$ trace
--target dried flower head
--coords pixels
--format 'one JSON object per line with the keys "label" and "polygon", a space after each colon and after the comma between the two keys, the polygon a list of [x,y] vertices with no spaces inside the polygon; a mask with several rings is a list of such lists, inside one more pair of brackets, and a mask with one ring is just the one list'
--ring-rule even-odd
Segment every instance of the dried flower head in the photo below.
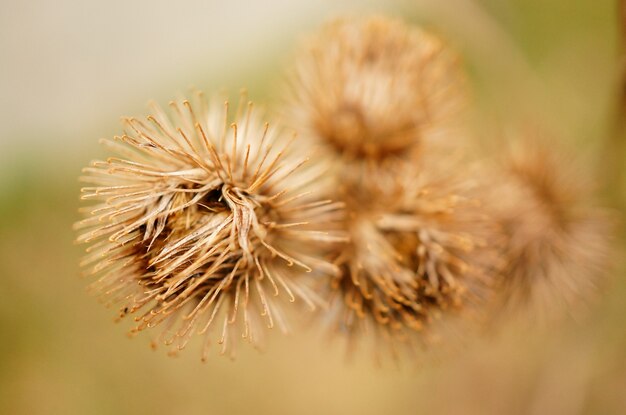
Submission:
{"label": "dried flower head", "polygon": [[535,135],[529,134],[521,139],[513,142],[497,176],[503,181],[497,193],[498,216],[507,235],[508,242],[505,247],[507,261],[502,300],[505,306],[511,310],[534,312],[540,319],[555,315],[555,311],[570,310],[573,305],[593,296],[598,279],[607,272],[610,264],[611,240],[613,220],[609,211],[595,207],[588,179],[569,162],[560,157]]}
{"label": "dried flower head", "polygon": [[350,236],[350,244],[339,245],[336,263],[342,272],[333,279],[329,292],[331,310],[326,315],[326,324],[337,330],[348,334],[350,341],[356,340],[364,333],[374,334],[374,340],[389,340],[377,345],[377,355],[385,344],[395,357],[401,349],[412,351],[427,344],[445,331],[451,319],[443,317],[464,317],[465,321],[480,318],[480,306],[490,302],[493,287],[500,277],[501,259],[495,247],[501,237],[498,226],[485,213],[480,201],[484,190],[468,176],[468,167],[441,156],[425,161],[411,174],[396,177],[396,185],[387,192],[376,195],[377,204],[369,203],[366,209],[359,209],[349,196],[345,198],[350,215],[345,225]]}
{"label": "dried flower head", "polygon": [[297,59],[295,68],[291,75],[287,101],[288,119],[304,134],[329,147],[331,151],[347,160],[355,159],[377,164],[390,158],[411,158],[419,149],[420,143],[427,138],[435,140],[457,121],[455,117],[462,106],[464,95],[457,57],[439,38],[420,29],[407,26],[399,20],[376,16],[363,18],[340,19],[327,24],[305,46]]}
{"label": "dried flower head", "polygon": [[323,172],[309,165],[290,148],[292,140],[279,130],[261,121],[260,113],[242,99],[233,117],[227,103],[212,101],[210,106],[199,92],[191,103],[186,100],[171,102],[169,115],[155,104],[146,120],[129,118],[124,121],[127,131],[120,137],[102,142],[120,156],[97,162],[84,170],[83,180],[94,185],[82,189],[83,199],[98,201],[86,209],[88,217],[76,225],[83,230],[77,241],[91,244],[83,264],[89,267],[88,273],[101,276],[95,286],[112,303],[121,303],[121,315],[139,312],[133,332],[160,325],[164,327],[159,340],[172,345],[172,350],[183,349],[195,332],[206,333],[202,354],[205,359],[211,338],[217,337],[223,352],[231,353],[238,334],[257,346],[262,339],[262,325],[288,330],[282,303],[298,299],[314,308],[318,300],[307,284],[305,273],[319,274],[334,268],[323,260],[324,244],[342,239],[341,235],[328,231],[340,217],[340,206],[320,197],[324,189]]}
{"label": "dried flower head", "polygon": [[336,182],[333,199],[345,202],[348,213],[342,227],[350,236],[350,243],[336,246],[335,263],[340,270],[326,290],[331,310],[322,314],[327,326],[348,334],[348,341],[354,341],[369,331],[375,340],[389,339],[385,343],[395,355],[402,346],[412,349],[427,342],[443,323],[434,324],[443,314],[473,314],[473,304],[485,302],[498,275],[498,253],[486,243],[498,238],[497,227],[484,215],[479,202],[481,189],[464,175],[466,168],[442,148],[459,142],[457,131],[465,94],[457,57],[438,37],[383,16],[332,21],[312,38],[298,58],[290,79],[285,109],[286,119],[308,139],[307,143],[319,150]]}

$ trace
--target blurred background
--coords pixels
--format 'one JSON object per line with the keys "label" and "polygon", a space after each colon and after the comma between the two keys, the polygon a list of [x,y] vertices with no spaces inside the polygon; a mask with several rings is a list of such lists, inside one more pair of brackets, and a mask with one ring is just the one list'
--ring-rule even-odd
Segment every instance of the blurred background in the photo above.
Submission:
{"label": "blurred background", "polygon": [[497,334],[470,341],[464,349],[449,358],[380,369],[363,353],[347,363],[341,348],[326,345],[313,333],[274,337],[264,354],[241,346],[236,362],[215,355],[203,365],[196,350],[187,350],[176,359],[148,349],[149,335],[128,340],[124,324],[113,324],[114,310],[107,310],[85,291],[88,281],[79,278],[78,262],[83,248],[73,245],[72,223],[78,219],[79,172],[90,160],[104,155],[96,141],[120,133],[119,116],[142,114],[149,99],[165,102],[192,86],[210,91],[248,87],[252,100],[271,103],[279,97],[275,90],[300,38],[337,14],[382,12],[427,25],[447,37],[463,54],[476,91],[476,112],[484,118],[513,124],[532,117],[548,127],[567,147],[608,178],[603,194],[607,203],[616,205],[626,193],[614,173],[601,168],[624,165],[624,155],[612,139],[619,87],[619,10],[614,0],[568,0],[330,1],[156,1],[0,0],[0,414],[229,414],[233,413],[302,414],[622,414],[626,411],[626,287],[622,267],[616,269],[613,280],[587,315],[550,328],[530,330],[514,324]]}

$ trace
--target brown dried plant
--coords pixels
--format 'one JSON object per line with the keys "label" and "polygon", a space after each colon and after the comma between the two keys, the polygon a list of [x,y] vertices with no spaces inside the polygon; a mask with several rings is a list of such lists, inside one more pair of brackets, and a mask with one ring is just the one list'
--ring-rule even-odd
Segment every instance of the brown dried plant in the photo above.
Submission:
{"label": "brown dried plant", "polygon": [[385,343],[395,356],[400,348],[412,349],[430,340],[442,315],[463,312],[469,318],[489,296],[491,288],[499,276],[500,261],[492,243],[499,238],[498,228],[483,213],[481,206],[481,188],[456,150],[449,154],[441,149],[462,141],[455,133],[465,98],[463,80],[456,55],[439,38],[422,30],[409,27],[400,21],[381,17],[368,17],[357,19],[340,19],[327,25],[305,45],[290,76],[285,108],[286,118],[330,164],[337,184],[333,198],[346,203],[348,214],[343,226],[350,236],[350,244],[336,246],[335,263],[341,270],[326,290],[331,309],[321,317],[332,330],[347,333],[350,342],[370,331],[375,339],[389,339]]}
{"label": "brown dried plant", "polygon": [[615,225],[615,215],[607,209],[597,207],[591,181],[583,168],[576,163],[557,153],[558,147],[542,134],[534,130],[526,130],[522,136],[512,139],[499,162],[499,167],[494,176],[498,177],[495,208],[497,217],[507,235],[507,243],[504,248],[507,265],[501,289],[500,305],[512,312],[521,312],[534,319],[548,320],[564,311],[571,311],[596,295],[598,286],[611,268],[613,236]]}
{"label": "brown dried plant", "polygon": [[[458,124],[459,113],[465,102],[464,79],[456,54],[436,36],[423,30],[405,25],[402,21],[380,16],[339,19],[327,24],[304,45],[289,79],[287,92],[289,104],[286,108],[287,119],[303,133],[315,137],[321,142],[327,144],[328,156],[341,156],[341,164],[352,163],[371,165],[392,164],[397,158],[413,160],[421,150],[423,141],[449,142],[448,132]],[[374,173],[385,173],[383,168]]]}
{"label": "brown dried plant", "polygon": [[223,353],[233,354],[238,334],[255,345],[261,344],[264,325],[288,331],[285,303],[297,301],[315,308],[319,300],[306,281],[336,269],[324,260],[324,245],[343,239],[332,227],[341,216],[341,206],[324,198],[324,172],[293,151],[293,137],[261,121],[261,113],[242,98],[234,115],[227,104],[213,100],[209,105],[200,92],[193,99],[171,102],[169,114],[154,104],[147,119],[129,118],[123,120],[126,130],[122,136],[102,143],[120,156],[96,162],[84,170],[83,180],[94,186],[82,188],[82,199],[97,202],[85,210],[88,217],[76,225],[82,232],[77,241],[90,244],[84,263],[88,274],[101,277],[94,286],[110,304],[120,304],[121,317],[136,313],[134,332],[160,325],[161,333],[155,344],[164,340],[174,352],[184,347],[195,332],[204,333],[203,360],[207,355],[211,339],[216,337]]}
{"label": "brown dried plant", "polygon": [[350,244],[337,245],[335,263],[342,272],[332,280],[326,291],[330,304],[330,311],[324,311],[323,320],[333,333],[347,333],[349,346],[355,346],[363,334],[372,335],[377,342],[374,351],[377,358],[383,350],[388,350],[395,358],[403,351],[412,353],[434,341],[450,328],[452,318],[461,317],[468,322],[482,321],[484,307],[491,299],[503,265],[497,247],[502,238],[499,227],[485,213],[480,196],[487,191],[476,181],[467,177],[472,170],[442,156],[420,163],[420,168],[398,177],[395,186],[375,197],[376,203],[368,203],[365,209],[358,206],[348,192],[338,195],[339,200],[345,200],[350,214],[344,225],[350,236]]}

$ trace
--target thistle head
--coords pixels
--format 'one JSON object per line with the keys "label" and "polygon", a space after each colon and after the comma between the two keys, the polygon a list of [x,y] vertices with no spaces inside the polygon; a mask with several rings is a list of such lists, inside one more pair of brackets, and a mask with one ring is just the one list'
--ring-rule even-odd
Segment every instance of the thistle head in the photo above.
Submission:
{"label": "thistle head", "polygon": [[508,265],[500,300],[506,308],[515,311],[524,311],[542,318],[556,315],[565,310],[571,311],[575,305],[594,296],[597,286],[610,267],[614,226],[614,217],[608,210],[597,207],[589,177],[574,163],[551,149],[537,133],[527,132],[523,139],[514,139],[502,162],[498,175],[503,181],[496,194],[498,201],[494,205],[508,241],[504,246]]}
{"label": "thistle head", "polygon": [[421,165],[424,169],[416,169],[412,174],[397,178],[394,194],[388,194],[375,209],[371,203],[365,211],[352,210],[346,224],[351,243],[339,246],[335,262],[342,272],[333,279],[328,292],[330,299],[330,312],[326,314],[326,324],[338,331],[347,333],[350,340],[355,340],[367,333],[374,334],[377,340],[390,340],[378,344],[378,354],[383,343],[396,356],[402,349],[413,352],[445,332],[453,320],[475,321],[481,317],[482,306],[490,301],[494,286],[501,276],[502,260],[496,248],[502,236],[496,223],[484,213],[482,202],[486,190],[471,179],[471,172],[461,164],[439,157]]}
{"label": "thistle head", "polygon": [[428,137],[434,139],[454,118],[463,100],[462,83],[457,58],[438,37],[417,28],[409,27],[399,20],[376,16],[363,18],[334,20],[325,26],[304,45],[291,75],[287,107],[290,121],[314,141],[326,147],[331,154],[341,156],[345,160],[359,160],[377,164],[388,160],[409,158],[419,150],[420,143]]}
{"label": "thistle head", "polygon": [[136,314],[134,332],[159,325],[164,327],[160,339],[175,350],[182,349],[196,332],[205,335],[203,353],[204,358],[213,339],[221,344],[222,353],[231,353],[239,335],[258,346],[262,339],[264,326],[288,330],[284,307],[287,303],[297,301],[315,307],[317,297],[308,288],[306,280],[334,268],[323,260],[324,244],[343,239],[332,231],[332,224],[340,219],[340,206],[323,197],[324,182],[318,178],[322,173],[290,148],[294,137],[261,121],[261,113],[243,98],[234,112],[228,102],[206,101],[200,92],[191,100],[171,101],[168,112],[155,105],[147,119],[129,118],[124,120],[125,133],[113,140],[104,140],[103,144],[118,155],[85,168],[83,180],[93,185],[82,189],[82,199],[94,201],[85,211],[88,217],[76,225],[82,231],[77,241],[91,244],[83,265],[100,278],[93,286],[112,304],[120,304],[120,315]]}

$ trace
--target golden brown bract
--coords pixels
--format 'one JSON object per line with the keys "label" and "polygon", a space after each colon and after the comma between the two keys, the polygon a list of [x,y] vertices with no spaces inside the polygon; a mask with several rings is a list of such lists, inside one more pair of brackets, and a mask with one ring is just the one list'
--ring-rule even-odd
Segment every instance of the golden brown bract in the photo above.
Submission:
{"label": "golden brown bract", "polygon": [[159,340],[172,345],[172,351],[182,350],[195,332],[204,334],[203,359],[207,354],[210,340],[216,338],[223,352],[233,353],[238,334],[257,346],[261,343],[264,325],[287,331],[287,318],[283,310],[285,303],[298,301],[315,308],[318,298],[308,287],[308,280],[336,270],[324,258],[326,244],[343,240],[343,235],[332,230],[341,218],[341,206],[323,197],[324,187],[323,172],[293,152],[290,146],[293,138],[261,121],[259,111],[242,99],[233,115],[226,103],[215,100],[208,104],[200,92],[191,101],[183,100],[170,103],[169,113],[154,105],[150,116],[143,120],[131,118],[125,120],[125,134],[102,142],[120,156],[97,162],[84,170],[83,180],[94,186],[82,188],[82,198],[96,203],[84,209],[88,217],[76,225],[82,232],[77,241],[90,244],[83,266],[89,267],[87,273],[101,276],[94,286],[111,304],[121,304],[121,315],[136,314],[134,332],[159,325],[163,327]]}

